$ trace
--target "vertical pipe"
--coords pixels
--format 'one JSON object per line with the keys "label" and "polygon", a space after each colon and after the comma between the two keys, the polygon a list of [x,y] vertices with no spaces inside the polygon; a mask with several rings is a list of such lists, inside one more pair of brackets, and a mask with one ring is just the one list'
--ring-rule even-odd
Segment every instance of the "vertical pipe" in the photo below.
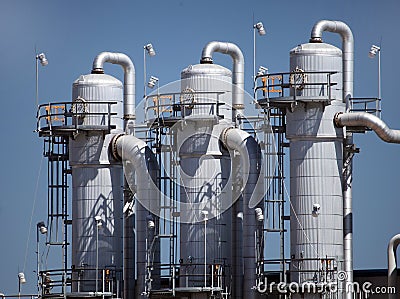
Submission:
{"label": "vertical pipe", "polygon": [[[346,104],[348,110],[349,109],[350,99],[353,95],[353,80],[354,58],[354,40],[352,32],[348,25],[340,21],[321,20],[315,24],[312,30],[310,42],[322,42],[322,32],[327,31],[340,34],[342,41],[343,63],[343,100]],[[344,174],[344,189],[343,191],[344,203],[344,270],[347,275],[346,283],[353,283],[353,254],[352,250],[353,246],[352,235],[353,232],[352,221],[353,216],[352,211],[352,163],[351,154],[346,151],[347,148],[353,145],[353,138],[352,133],[347,133],[344,144],[344,155],[349,156],[350,158]],[[349,299],[352,298],[352,294],[348,291],[345,297]]]}
{"label": "vertical pipe", "polygon": [[[400,243],[400,234],[396,234],[390,241],[388,245],[388,288],[395,288],[397,284],[397,271],[396,254],[397,248]],[[389,293],[388,298],[391,299],[396,299],[397,297],[396,292],[393,294]]]}

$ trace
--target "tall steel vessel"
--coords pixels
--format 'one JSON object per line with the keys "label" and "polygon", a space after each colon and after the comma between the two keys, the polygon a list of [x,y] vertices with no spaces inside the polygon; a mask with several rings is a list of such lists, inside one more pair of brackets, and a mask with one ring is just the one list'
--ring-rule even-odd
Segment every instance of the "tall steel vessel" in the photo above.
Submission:
{"label": "tall steel vessel", "polygon": [[[122,188],[123,184],[122,175],[122,165],[109,156],[108,147],[112,135],[105,135],[103,129],[111,120],[112,132],[122,132],[122,109],[123,89],[120,81],[108,75],[102,74],[81,75],[73,84],[73,109],[77,116],[74,120],[85,130],[69,139],[70,164],[72,169],[72,266],[77,270],[74,274],[75,281],[73,285],[74,291],[83,292],[97,290],[96,279],[100,277],[98,269],[110,269],[118,272],[122,271]],[[111,115],[109,110],[111,106]]]}
{"label": "tall steel vessel", "polygon": [[178,152],[180,158],[181,174],[181,189],[180,193],[181,209],[181,237],[180,254],[183,265],[181,269],[181,286],[190,287],[210,287],[212,271],[223,271],[228,275],[231,264],[231,255],[229,243],[231,232],[231,188],[228,182],[230,175],[230,159],[229,152],[221,146],[219,139],[222,130],[232,123],[232,96],[231,72],[222,66],[211,64],[199,64],[190,66],[181,72],[181,108],[185,117],[182,125],[177,128]]}
{"label": "tall steel vessel", "polygon": [[[342,178],[343,162],[343,129],[334,126],[333,119],[336,113],[345,111],[345,105],[342,98],[342,51],[334,46],[322,43],[310,43],[300,45],[290,51],[290,67],[292,71],[291,83],[298,85],[290,91],[293,97],[295,92],[298,99],[295,106],[287,111],[287,124],[286,135],[290,143],[290,198],[292,203],[290,228],[291,246],[291,280],[300,283],[317,283],[334,281],[335,278],[319,274],[330,266],[341,270],[343,259],[343,186]],[[330,82],[331,86],[327,88],[321,82]],[[330,80],[326,79],[331,71]],[[325,102],[328,97],[330,102]]]}

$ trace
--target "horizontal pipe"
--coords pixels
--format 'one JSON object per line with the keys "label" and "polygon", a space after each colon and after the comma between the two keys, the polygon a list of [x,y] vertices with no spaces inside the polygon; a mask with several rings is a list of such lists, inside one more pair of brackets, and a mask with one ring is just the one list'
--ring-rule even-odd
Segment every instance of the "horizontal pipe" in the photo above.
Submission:
{"label": "horizontal pipe", "polygon": [[[391,287],[395,287],[396,289],[397,281],[397,271],[396,254],[397,248],[400,243],[400,234],[396,234],[389,242],[388,247],[388,288]],[[397,297],[396,292],[393,294],[389,293],[388,299],[396,299]]]}
{"label": "horizontal pipe", "polygon": [[104,73],[103,65],[107,62],[119,65],[123,68],[124,72],[124,119],[127,120],[132,119],[133,121],[136,117],[135,112],[135,68],[133,63],[129,57],[125,54],[121,53],[106,52],[102,52],[96,56],[93,62],[92,73]]}
{"label": "horizontal pipe", "polygon": [[400,143],[400,130],[390,129],[381,119],[376,116],[369,113],[363,112],[357,112],[353,113],[339,113],[335,115],[335,124],[339,127],[349,126],[356,127],[367,127],[371,129],[384,141],[390,143]]}
{"label": "horizontal pipe", "polygon": [[[243,292],[241,298],[249,299],[258,298],[260,294],[258,294],[255,287],[257,283],[257,261],[263,257],[256,257],[256,247],[257,241],[255,237],[255,232],[260,229],[261,222],[257,222],[255,208],[262,208],[263,188],[262,184],[263,180],[262,175],[262,158],[260,145],[251,135],[244,131],[239,129],[230,127],[223,130],[220,138],[222,142],[228,149],[238,151],[240,155],[240,165],[242,169],[243,180],[245,185],[242,191],[243,201]],[[235,281],[234,284],[241,283],[242,281]],[[261,254],[264,251],[260,249]]]}
{"label": "horizontal pipe", "polygon": [[244,110],[244,57],[240,48],[236,45],[232,43],[227,42],[211,41],[203,48],[200,63],[213,63],[212,56],[214,52],[217,52],[230,55],[233,60],[232,77],[233,90],[232,93],[232,104],[234,109],[239,110]]}

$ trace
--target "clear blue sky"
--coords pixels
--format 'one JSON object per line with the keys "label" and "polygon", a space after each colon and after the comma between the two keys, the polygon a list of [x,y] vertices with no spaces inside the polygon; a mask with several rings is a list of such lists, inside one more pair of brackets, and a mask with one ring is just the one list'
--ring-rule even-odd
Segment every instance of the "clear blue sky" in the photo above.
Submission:
{"label": "clear blue sky", "polygon": [[[252,16],[263,22],[268,32],[266,36],[257,39],[257,63],[269,67],[270,72],[288,71],[290,48],[308,41],[312,25],[319,19],[343,20],[352,28],[355,39],[355,96],[377,96],[377,60],[370,60],[367,55],[370,45],[382,41],[382,94],[383,118],[391,127],[400,128],[400,100],[398,96],[400,62],[398,52],[400,47],[398,15],[400,10],[400,2],[396,0],[285,1],[255,0],[246,1],[232,0],[228,1],[158,0],[147,1],[59,0],[1,0],[0,5],[0,92],[3,104],[0,121],[3,134],[0,159],[0,184],[1,188],[0,215],[0,292],[8,294],[17,292],[17,272],[24,269],[28,282],[23,288],[24,292],[35,292],[35,271],[36,222],[46,219],[46,163],[43,161],[32,225],[30,221],[42,154],[42,142],[33,131],[35,127],[35,48],[46,53],[50,65],[40,69],[40,102],[71,100],[71,84],[79,75],[90,72],[92,60],[100,51],[114,51],[127,53],[135,63],[137,72],[137,100],[142,98],[143,45],[152,41],[158,55],[148,60],[148,73],[159,77],[162,84],[179,79],[180,71],[188,65],[198,63],[202,47],[210,40],[232,41],[240,46],[246,58],[246,90],[251,91],[252,55]],[[399,218],[400,200],[397,194],[400,175],[400,145],[385,144],[372,133],[355,136],[355,142],[361,149],[354,162],[354,256],[356,269],[385,268],[387,243],[393,235],[400,232]],[[340,38],[326,32],[325,41],[340,46]],[[106,71],[122,79],[122,73],[118,67],[107,66]],[[230,60],[219,56],[215,61],[230,67]],[[28,243],[28,255],[25,264],[25,250]],[[30,241],[26,242],[30,232]]]}

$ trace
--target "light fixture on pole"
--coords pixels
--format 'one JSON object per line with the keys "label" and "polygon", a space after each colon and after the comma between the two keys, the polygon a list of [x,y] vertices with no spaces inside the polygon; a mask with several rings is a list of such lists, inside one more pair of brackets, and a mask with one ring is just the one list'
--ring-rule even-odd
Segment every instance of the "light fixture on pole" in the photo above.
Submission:
{"label": "light fixture on pole", "polygon": [[94,217],[96,228],[96,279],[96,283],[95,290],[97,295],[98,289],[98,276],[99,258],[99,230],[102,226],[102,223],[101,216],[97,215]]}
{"label": "light fixture on pole", "polygon": [[41,221],[37,223],[36,236],[37,236],[36,240],[37,244],[36,255],[37,253],[37,283],[38,299],[40,295],[40,260],[39,241],[39,232],[42,234],[46,234],[48,230],[43,221]]}
{"label": "light fixture on pole", "polygon": [[268,68],[264,67],[265,66],[260,66],[257,73],[257,76],[261,76],[267,74],[268,72]]}
{"label": "light fixture on pole", "polygon": [[26,282],[25,276],[23,272],[19,272],[21,273],[18,273],[18,298],[22,297],[21,296],[21,284],[25,284]]}
{"label": "light fixture on pole", "polygon": [[39,61],[41,65],[44,66],[48,65],[48,61],[44,53],[41,53],[36,55],[36,106],[38,106],[39,99],[38,88],[38,69]]}
{"label": "light fixture on pole", "polygon": [[143,58],[144,64],[143,62],[144,74],[144,99],[146,96],[146,83],[147,79],[146,68],[146,53],[151,57],[156,55],[156,53],[152,44],[150,43],[149,43],[143,47]]}
{"label": "light fixture on pole", "polygon": [[378,54],[378,100],[376,106],[378,114],[380,109],[379,105],[379,102],[381,99],[381,58],[380,56],[381,50],[380,46],[372,45],[369,52],[368,56],[372,59]]}
{"label": "light fixture on pole", "polygon": [[256,29],[260,36],[262,36],[266,34],[266,31],[264,27],[262,22],[257,22],[257,23],[253,25],[253,97],[255,97],[255,87],[256,81],[255,83],[256,75]]}
{"label": "light fixture on pole", "polygon": [[157,77],[151,76],[149,82],[147,84],[148,87],[152,89],[153,89],[158,82],[160,80]]}

